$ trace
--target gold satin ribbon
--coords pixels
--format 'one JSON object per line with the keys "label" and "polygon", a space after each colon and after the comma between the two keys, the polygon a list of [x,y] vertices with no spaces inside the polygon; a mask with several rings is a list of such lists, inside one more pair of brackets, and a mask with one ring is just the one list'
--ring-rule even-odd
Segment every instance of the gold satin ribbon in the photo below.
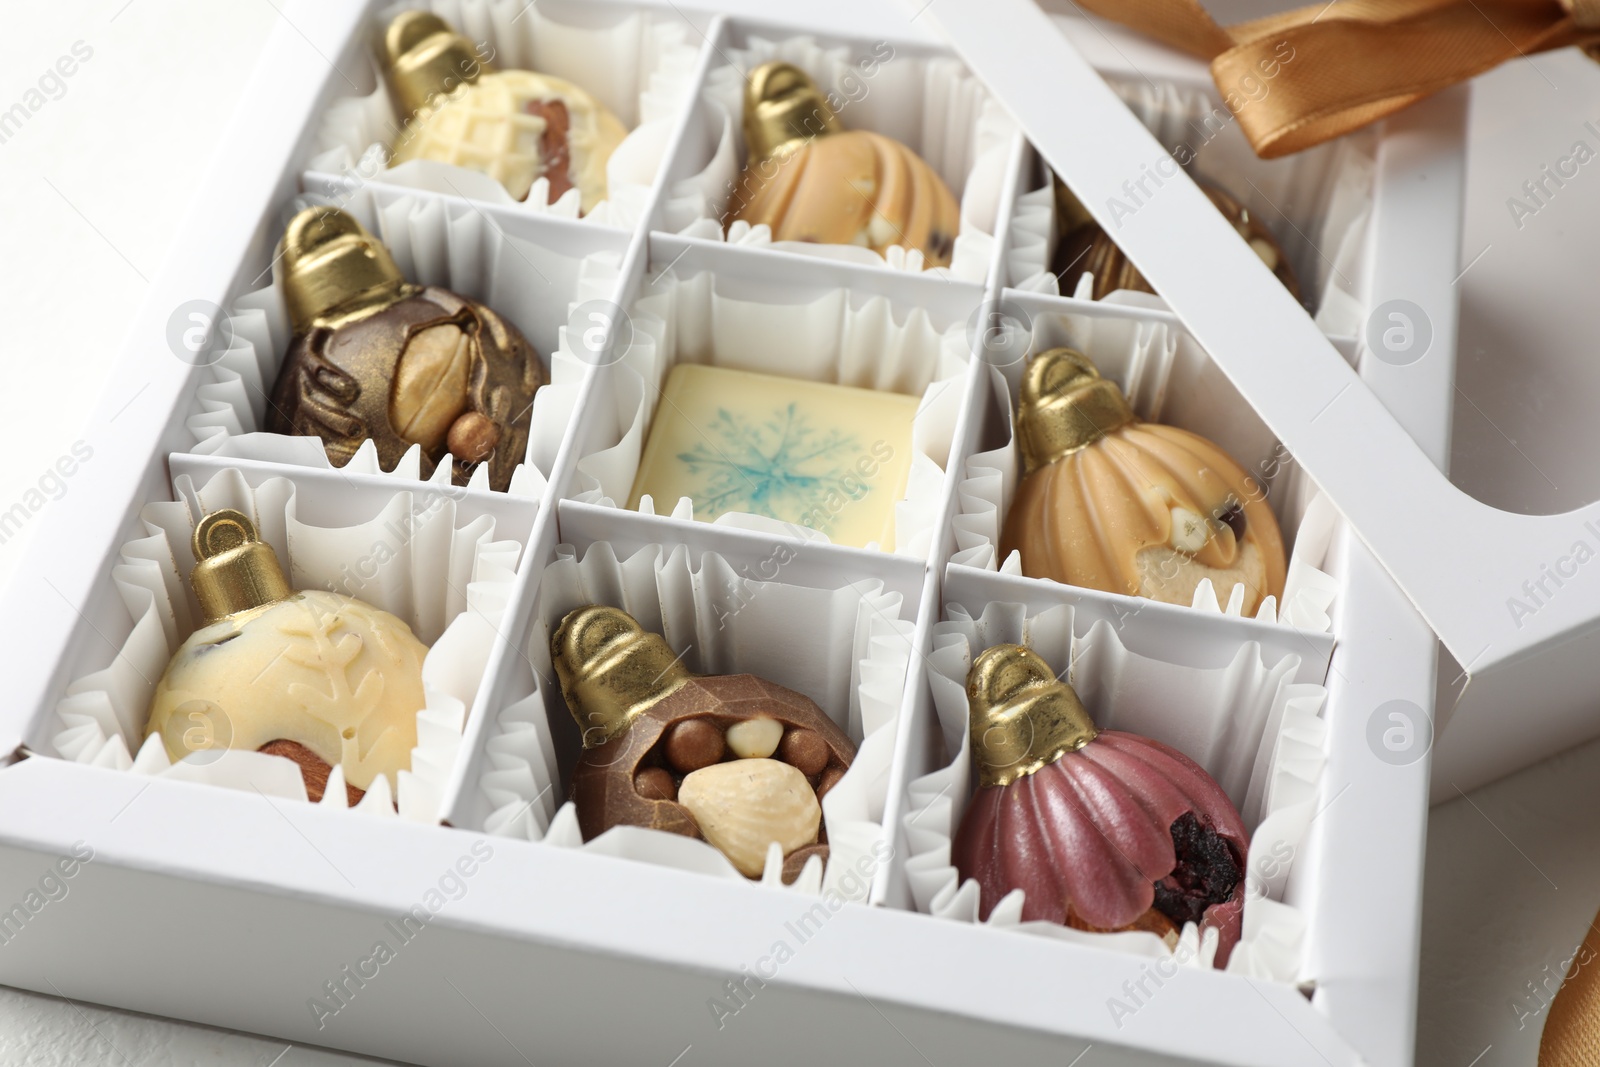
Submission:
{"label": "gold satin ribbon", "polygon": [[1597,916],[1588,933],[1551,1007],[1542,1036],[1538,1061],[1539,1067],[1593,1067],[1600,1062],[1600,916]]}
{"label": "gold satin ribbon", "polygon": [[1080,7],[1210,61],[1214,81],[1259,156],[1273,159],[1333,139],[1385,117],[1425,97],[1516,58],[1570,46],[1600,49],[1600,0],[1335,0],[1224,28],[1214,21],[1197,0],[1074,0]]}

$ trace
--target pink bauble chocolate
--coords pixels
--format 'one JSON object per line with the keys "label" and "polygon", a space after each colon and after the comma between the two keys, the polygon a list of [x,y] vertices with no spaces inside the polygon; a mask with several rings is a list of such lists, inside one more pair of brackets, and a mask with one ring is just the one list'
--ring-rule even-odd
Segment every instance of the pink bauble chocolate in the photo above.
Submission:
{"label": "pink bauble chocolate", "polygon": [[996,646],[979,657],[968,676],[973,751],[981,782],[956,833],[952,859],[962,878],[979,882],[983,919],[1013,889],[1025,891],[1022,919],[1051,921],[1092,931],[1146,930],[1171,937],[1188,921],[1219,932],[1216,966],[1225,966],[1241,931],[1248,836],[1239,815],[1223,790],[1191,759],[1159,742],[1120,731],[1096,732],[1076,693],[1035,653],[1020,646]]}

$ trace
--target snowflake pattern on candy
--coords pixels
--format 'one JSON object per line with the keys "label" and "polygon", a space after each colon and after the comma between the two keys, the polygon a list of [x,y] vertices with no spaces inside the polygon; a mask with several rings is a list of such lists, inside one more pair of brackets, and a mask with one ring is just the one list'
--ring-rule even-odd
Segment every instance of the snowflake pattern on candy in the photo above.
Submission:
{"label": "snowflake pattern on candy", "polygon": [[829,533],[839,510],[828,506],[830,497],[860,500],[872,490],[853,475],[854,465],[867,451],[855,435],[835,430],[820,434],[793,402],[760,421],[747,419],[720,407],[711,423],[701,429],[703,439],[691,450],[677,455],[689,472],[703,480],[693,496],[698,511],[708,519],[729,511],[747,512],[804,525]]}

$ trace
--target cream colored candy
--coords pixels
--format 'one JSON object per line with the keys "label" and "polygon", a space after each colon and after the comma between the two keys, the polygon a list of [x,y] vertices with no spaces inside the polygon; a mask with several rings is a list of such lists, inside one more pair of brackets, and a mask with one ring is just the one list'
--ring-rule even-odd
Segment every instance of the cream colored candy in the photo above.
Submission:
{"label": "cream colored candy", "polygon": [[679,788],[678,801],[692,813],[705,840],[724,853],[736,868],[749,878],[762,875],[769,843],[777,842],[784,855],[815,842],[822,814],[816,794],[798,769],[775,759],[736,759],[706,767],[686,775]]}
{"label": "cream colored candy", "polygon": [[417,743],[416,713],[425,706],[421,669],[427,649],[398,617],[351,598],[323,591],[306,591],[256,609],[229,616],[195,632],[178,650],[156,688],[146,734],[160,734],[170,758],[177,762],[193,751],[221,748],[254,751],[273,740],[286,739],[303,744],[328,764],[342,766],[347,783],[366,791],[381,774],[397,789],[397,773],[410,767],[411,750]]}
{"label": "cream colored candy", "polygon": [[1201,579],[1209,579],[1221,603],[1226,605],[1234,587],[1243,584],[1246,590],[1243,603],[1246,613],[1253,612],[1269,593],[1264,562],[1258,547],[1252,540],[1240,543],[1232,566],[1222,567],[1209,566],[1189,553],[1164,546],[1149,547],[1139,551],[1135,558],[1139,576],[1138,595],[1167,603],[1190,606]]}
{"label": "cream colored candy", "polygon": [[903,497],[911,466],[911,431],[918,404],[916,397],[684,363],[671,371],[657,409],[631,496],[630,507],[637,508],[643,496],[650,495],[658,512],[670,512],[682,497],[693,499],[695,519],[710,521],[730,512],[759,515],[823,532],[833,543],[863,547],[873,542],[890,551],[894,546],[895,505]]}
{"label": "cream colored candy", "polygon": [[557,100],[566,106],[569,116],[570,181],[580,192],[583,213],[591,210],[607,196],[606,168],[609,158],[628,133],[622,123],[591,94],[563,79],[527,71],[510,70],[484,74],[474,83],[463,85],[437,105],[420,112],[402,133],[393,148],[391,167],[415,159],[426,159],[480,171],[498,180],[515,200],[525,200],[534,181],[544,175],[547,164],[540,145],[547,126],[544,118],[528,112],[529,103]]}
{"label": "cream colored candy", "polygon": [[739,722],[726,729],[726,741],[729,749],[739,758],[762,758],[770,756],[775,752],[782,738],[784,726],[774,719],[757,718]]}

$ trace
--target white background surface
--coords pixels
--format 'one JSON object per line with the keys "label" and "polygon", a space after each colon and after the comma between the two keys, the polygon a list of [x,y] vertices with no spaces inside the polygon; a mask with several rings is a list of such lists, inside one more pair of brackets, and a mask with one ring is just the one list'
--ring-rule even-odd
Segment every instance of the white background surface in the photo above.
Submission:
{"label": "white background surface", "polygon": [[[207,163],[269,31],[281,17],[270,0],[109,0],[59,5],[0,0],[0,112],[11,106],[78,40],[94,50],[65,88],[0,147],[0,303],[11,329],[0,396],[0,513],[19,501],[78,439],[112,448],[112,433],[82,425],[92,392],[116,355],[125,323],[168,253],[172,225],[186,209],[186,184]],[[1600,159],[1589,163],[1518,227],[1506,202],[1581,139],[1600,150],[1600,68],[1573,52],[1522,61],[1478,80],[1473,116],[1464,265],[1455,475],[1459,483],[1490,503],[1516,510],[1556,512],[1600,497],[1600,361],[1592,335],[1600,262]],[[1424,921],[1419,1063],[1433,1067],[1522,1067],[1532,1065],[1555,976],[1600,906],[1600,820],[1594,817],[1600,743],[1583,748],[1434,809],[1430,831]],[[334,1065],[376,1062],[0,989],[0,1064]],[[30,530],[0,542],[0,581],[19,564]],[[1488,372],[1507,360],[1526,371],[1510,389]],[[1506,708],[1507,730],[1516,729],[1516,708]]]}

